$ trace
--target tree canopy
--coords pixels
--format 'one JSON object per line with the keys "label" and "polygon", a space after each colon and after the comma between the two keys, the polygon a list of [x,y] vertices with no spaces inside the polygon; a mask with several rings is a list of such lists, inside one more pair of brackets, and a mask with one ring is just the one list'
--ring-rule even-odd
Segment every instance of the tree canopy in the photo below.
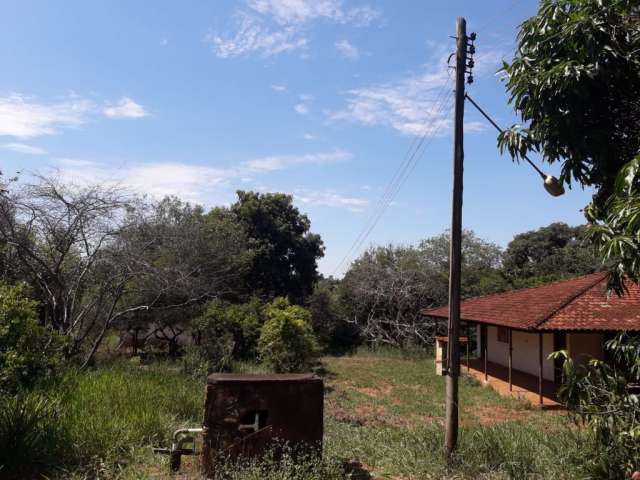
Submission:
{"label": "tree canopy", "polygon": [[292,196],[280,193],[265,193],[237,191],[238,200],[228,209],[218,209],[211,213],[215,216],[229,214],[239,222],[249,238],[249,245],[254,254],[253,262],[247,277],[247,285],[250,290],[268,298],[287,295],[292,301],[300,302],[313,291],[313,286],[318,279],[317,260],[323,256],[324,252],[323,242],[318,234],[310,232],[310,220],[294,206]]}
{"label": "tree canopy", "polygon": [[585,238],[586,232],[586,226],[579,226],[571,227],[564,223],[553,223],[539,229],[517,234],[504,251],[503,270],[514,286],[524,286],[552,281],[590,273],[598,270],[601,265],[593,245]]}
{"label": "tree canopy", "polygon": [[596,191],[592,202],[585,210],[587,218],[595,227],[591,234],[603,257],[611,261],[614,284],[620,284],[626,273],[638,279],[640,270],[633,258],[637,258],[640,244],[640,223],[634,212],[637,207],[638,168],[629,168],[620,173],[638,154],[640,147],[640,101],[640,38],[639,3],[635,0],[604,2],[600,0],[542,0],[537,13],[520,26],[517,52],[512,61],[504,64],[505,81],[510,101],[526,126],[514,126],[499,136],[499,145],[518,160],[528,152],[540,152],[544,160],[550,163],[560,162],[562,166],[561,180],[570,186],[575,179],[580,185],[594,187]]}
{"label": "tree canopy", "polygon": [[[443,305],[447,302],[449,269],[449,233],[445,233],[423,240],[417,247],[389,245],[371,248],[353,262],[342,283],[342,303],[347,320],[357,326],[363,337],[371,341],[400,345],[415,342],[429,343],[434,333],[434,325],[425,322],[419,313],[421,308]],[[500,247],[477,237],[472,231],[464,230],[462,244],[462,293],[465,298],[507,289],[509,285],[499,269],[502,255]]]}

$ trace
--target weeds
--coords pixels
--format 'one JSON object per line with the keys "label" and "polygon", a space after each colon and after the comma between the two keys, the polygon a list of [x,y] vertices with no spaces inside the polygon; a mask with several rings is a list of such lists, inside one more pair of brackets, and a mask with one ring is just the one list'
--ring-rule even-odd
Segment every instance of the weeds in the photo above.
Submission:
{"label": "weeds", "polygon": [[[427,479],[583,479],[581,460],[588,452],[583,433],[567,427],[560,415],[520,410],[517,402],[503,398],[474,382],[461,383],[462,418],[468,420],[461,430],[458,452],[451,463],[446,462],[442,451],[443,433],[440,418],[443,391],[440,378],[434,376],[432,361],[368,356],[359,358],[327,359],[328,381],[335,390],[328,388],[323,459],[285,456],[279,463],[268,457],[225,467],[225,480],[335,480],[343,478],[367,478],[367,470],[373,477]],[[179,427],[199,425],[202,420],[204,379],[197,380],[181,373],[180,364],[161,362],[148,365],[119,360],[89,371],[69,373],[62,381],[20,397],[0,398],[0,478],[29,478],[36,473],[47,474],[50,479],[81,480],[87,479],[137,480],[168,477],[167,458],[151,455],[151,446],[168,445],[172,431]],[[499,413],[520,412],[514,417],[507,416],[490,424],[474,421],[476,408]],[[345,465],[362,463],[362,472],[353,477],[345,476]],[[256,367],[248,363],[234,364],[235,371],[256,372]],[[341,422],[338,413],[348,415],[363,422]],[[362,407],[375,407],[369,417],[362,417]],[[200,478],[196,467],[190,479]],[[198,466],[195,458],[188,461]]]}

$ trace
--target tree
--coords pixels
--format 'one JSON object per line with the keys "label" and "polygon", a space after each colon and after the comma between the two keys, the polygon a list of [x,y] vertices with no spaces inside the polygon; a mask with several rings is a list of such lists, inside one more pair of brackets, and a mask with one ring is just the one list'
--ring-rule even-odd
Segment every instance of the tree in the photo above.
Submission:
{"label": "tree", "polygon": [[595,249],[591,243],[585,238],[586,232],[586,226],[571,227],[564,223],[553,223],[544,227],[516,235],[506,248],[504,255],[503,270],[513,284],[519,287],[542,283],[592,273],[600,267],[601,262],[597,257]]}
{"label": "tree", "polygon": [[141,327],[139,320],[148,320],[146,327],[147,337],[151,331],[155,339],[167,343],[169,355],[176,356],[180,347],[179,339],[189,328],[190,320],[198,314],[200,305],[210,299],[238,293],[251,260],[251,254],[247,247],[247,240],[240,226],[230,217],[207,217],[200,206],[193,206],[174,197],[167,197],[158,202],[144,205],[130,212],[130,222],[120,237],[128,252],[127,264],[140,264],[139,274],[129,284],[128,300],[134,304],[145,305],[149,315],[145,315],[138,309],[129,314],[134,326]]}
{"label": "tree", "polygon": [[37,177],[33,183],[10,183],[5,186],[0,204],[0,241],[8,246],[41,303],[41,323],[67,337],[65,354],[69,357],[83,354],[82,366],[86,366],[91,360],[109,329],[121,320],[138,311],[177,308],[214,297],[226,291],[236,278],[242,278],[247,257],[246,241],[240,230],[227,220],[205,225],[201,208],[193,208],[172,198],[155,204],[131,197],[117,188],[98,186],[75,187],[66,185],[54,178]]}
{"label": "tree", "polygon": [[436,300],[440,284],[439,272],[424,268],[418,250],[412,247],[390,246],[371,247],[352,263],[342,282],[341,302],[346,320],[354,325],[362,338],[373,344],[384,344],[403,347],[418,343],[429,344],[435,332],[435,324],[425,322],[419,313],[420,309],[433,304]]}
{"label": "tree", "polygon": [[344,353],[360,343],[360,335],[354,324],[346,321],[344,308],[341,301],[342,283],[338,280],[330,277],[321,279],[316,285],[313,294],[307,298],[306,306],[311,315],[311,323],[315,333],[323,349],[333,353]]}
{"label": "tree", "polygon": [[293,302],[301,302],[313,291],[313,286],[318,279],[317,260],[323,256],[324,248],[320,236],[310,232],[310,222],[307,216],[301,213],[293,205],[291,196],[279,193],[262,193],[237,191],[238,201],[228,209],[218,209],[211,214],[215,216],[223,216],[229,214],[239,222],[249,238],[249,244],[254,253],[252,266],[246,278],[248,289],[265,297],[288,296]]}
{"label": "tree", "polygon": [[542,0],[537,14],[523,23],[519,32],[517,53],[511,62],[503,67],[510,100],[526,127],[514,126],[499,136],[499,145],[518,160],[528,152],[540,152],[544,160],[550,163],[560,162],[562,166],[561,180],[569,186],[573,180],[584,186],[591,186],[597,189],[592,202],[585,210],[588,221],[596,226],[591,235],[602,256],[611,262],[614,283],[620,284],[626,273],[637,279],[640,273],[633,258],[637,258],[640,226],[626,202],[637,200],[638,170],[631,167],[618,183],[629,186],[616,188],[616,179],[624,166],[630,164],[640,151],[640,136],[637,129],[640,124],[640,23],[638,19],[640,8],[636,0],[605,2],[597,0]]}
{"label": "tree", "polygon": [[[346,318],[357,326],[362,337],[373,343],[383,343],[399,346],[414,344],[431,344],[438,327],[435,323],[426,321],[419,313],[422,308],[446,304],[448,299],[449,255],[449,236],[446,232],[420,242],[419,247],[390,246],[370,248],[351,265],[342,282],[342,303]],[[472,231],[465,230],[462,235],[462,297],[477,296],[507,289],[509,285],[499,269],[502,255],[500,247],[477,237]]]}
{"label": "tree", "polygon": [[61,185],[56,179],[37,177],[35,183],[27,184],[12,183],[7,185],[3,192],[0,204],[0,239],[11,251],[11,255],[20,265],[21,272],[31,285],[36,296],[41,299],[41,323],[68,337],[67,354],[75,353],[96,327],[97,319],[94,314],[99,306],[109,308],[103,303],[118,287],[118,280],[109,275],[103,277],[102,282],[94,276],[105,261],[104,248],[116,238],[119,229],[118,220],[126,214],[127,200],[118,189],[95,187],[73,190]]}
{"label": "tree", "polygon": [[[462,235],[461,296],[465,298],[477,296],[504,290],[509,288],[508,282],[503,276],[500,270],[503,253],[501,247],[496,244],[480,238],[471,230],[463,230]],[[423,240],[419,245],[420,255],[427,269],[434,271],[439,281],[433,295],[433,305],[447,304],[448,298],[449,258],[450,244],[450,235],[448,231],[439,235]]]}

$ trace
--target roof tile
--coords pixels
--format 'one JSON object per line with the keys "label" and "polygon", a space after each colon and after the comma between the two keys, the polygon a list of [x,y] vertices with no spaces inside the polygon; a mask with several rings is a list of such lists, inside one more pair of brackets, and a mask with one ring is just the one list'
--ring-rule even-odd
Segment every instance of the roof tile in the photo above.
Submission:
{"label": "roof tile", "polygon": [[[461,303],[461,319],[521,329],[560,330],[640,330],[640,286],[636,284],[629,285],[629,292],[623,297],[613,296],[606,298],[606,273],[596,273],[572,279],[529,288],[510,291],[469,299]],[[448,318],[448,306],[431,309],[425,309],[420,312],[426,316]]]}

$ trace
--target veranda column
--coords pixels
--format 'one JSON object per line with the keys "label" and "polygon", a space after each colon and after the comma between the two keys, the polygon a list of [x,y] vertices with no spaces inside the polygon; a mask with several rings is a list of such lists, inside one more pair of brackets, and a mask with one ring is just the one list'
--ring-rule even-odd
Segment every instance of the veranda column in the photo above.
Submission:
{"label": "veranda column", "polygon": [[482,326],[484,333],[483,343],[483,347],[484,353],[483,351],[484,363],[484,370],[485,382],[489,381],[488,380],[488,328],[487,324]]}
{"label": "veranda column", "polygon": [[510,328],[509,327],[508,334],[508,369],[509,391],[512,392],[512,331],[514,331]]}
{"label": "veranda column", "polygon": [[539,368],[539,383],[538,387],[539,391],[539,403],[542,407],[543,403],[543,334],[540,332],[538,335],[539,340],[538,344]]}
{"label": "veranda column", "polygon": [[467,335],[466,354],[467,370],[467,374],[469,374],[470,368],[470,354],[469,350],[470,338],[470,326],[469,322],[466,322],[466,331]]}

